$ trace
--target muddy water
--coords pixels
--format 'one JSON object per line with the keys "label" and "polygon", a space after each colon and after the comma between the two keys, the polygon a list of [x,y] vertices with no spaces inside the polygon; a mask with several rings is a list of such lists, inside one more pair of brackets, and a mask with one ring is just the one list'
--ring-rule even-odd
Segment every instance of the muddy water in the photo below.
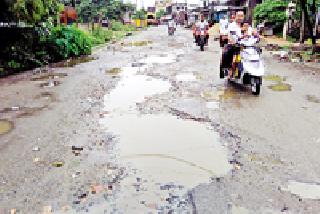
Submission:
{"label": "muddy water", "polygon": [[320,184],[306,183],[299,182],[295,181],[289,181],[288,188],[284,188],[284,190],[289,191],[293,194],[296,195],[300,196],[301,198],[310,199],[320,199]]}
{"label": "muddy water", "polygon": [[105,111],[112,111],[116,110],[125,111],[130,109],[135,108],[136,104],[143,101],[146,97],[165,92],[169,90],[171,86],[168,81],[164,81],[160,79],[156,79],[145,75],[136,75],[137,72],[142,69],[146,69],[146,67],[126,67],[122,68],[121,79],[118,84],[116,88],[109,94],[105,95]]}
{"label": "muddy water", "polygon": [[0,136],[6,134],[12,130],[13,128],[13,123],[9,121],[5,120],[0,120]]}
{"label": "muddy water", "polygon": [[139,169],[149,177],[151,176],[155,180],[159,182],[173,182],[190,188],[200,183],[208,182],[211,176],[220,176],[226,174],[231,168],[227,160],[227,152],[220,146],[218,134],[210,130],[203,124],[192,121],[185,121],[169,115],[164,114],[162,115],[147,115],[143,116],[131,115],[115,116],[108,118],[104,121],[109,130],[119,135],[121,140],[119,145],[120,157],[125,161],[131,163],[134,167]]}

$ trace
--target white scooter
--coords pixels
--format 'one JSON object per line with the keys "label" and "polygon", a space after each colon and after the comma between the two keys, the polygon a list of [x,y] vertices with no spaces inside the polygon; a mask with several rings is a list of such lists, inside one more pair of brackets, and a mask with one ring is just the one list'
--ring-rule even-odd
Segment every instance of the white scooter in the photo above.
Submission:
{"label": "white scooter", "polygon": [[[260,90],[262,83],[262,78],[265,72],[264,65],[263,61],[261,56],[262,52],[261,48],[255,45],[258,43],[259,39],[253,38],[252,37],[247,39],[243,39],[236,45],[240,48],[240,52],[236,54],[235,61],[235,68],[233,71],[233,75],[230,79],[230,81],[239,84],[247,85],[251,85],[252,94],[256,95],[260,95]],[[224,68],[220,64],[220,78],[222,79],[226,76],[228,76],[228,69]]]}

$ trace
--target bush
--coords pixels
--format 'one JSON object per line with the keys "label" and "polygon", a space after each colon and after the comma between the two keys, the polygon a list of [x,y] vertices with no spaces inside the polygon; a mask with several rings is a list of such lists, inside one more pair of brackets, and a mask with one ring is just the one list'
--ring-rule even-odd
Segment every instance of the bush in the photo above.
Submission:
{"label": "bush", "polygon": [[66,59],[70,57],[74,57],[91,54],[92,42],[90,36],[85,33],[77,28],[73,26],[58,26],[53,28],[50,35],[48,39],[50,56],[51,56],[51,60],[55,61],[57,60]]}
{"label": "bush", "polygon": [[135,30],[134,26],[130,25],[125,25],[122,23],[118,21],[112,21],[112,24],[111,29],[114,31],[125,31],[130,32]]}
{"label": "bush", "polygon": [[112,30],[107,30],[100,27],[99,27],[95,29],[91,33],[93,44],[102,44],[108,42],[113,39],[113,34]]}

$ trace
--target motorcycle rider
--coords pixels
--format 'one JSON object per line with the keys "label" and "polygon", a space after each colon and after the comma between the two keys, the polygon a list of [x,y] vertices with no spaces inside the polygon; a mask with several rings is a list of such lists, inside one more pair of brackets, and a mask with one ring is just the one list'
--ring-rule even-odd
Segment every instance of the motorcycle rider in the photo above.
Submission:
{"label": "motorcycle rider", "polygon": [[221,61],[222,68],[227,68],[229,72],[229,77],[230,79],[233,75],[234,58],[235,56],[237,51],[238,51],[235,45],[242,37],[243,39],[242,28],[242,24],[244,20],[244,12],[242,11],[238,11],[235,17],[235,21],[230,23],[228,27],[228,43],[225,47],[223,51],[222,62]]}
{"label": "motorcycle rider", "polygon": [[[195,29],[199,29],[203,28],[207,30],[208,32],[209,28],[209,25],[207,21],[205,19],[204,15],[201,15],[200,21],[197,22],[195,27],[197,28]],[[208,33],[206,36],[206,43],[208,43],[209,35]]]}
{"label": "motorcycle rider", "polygon": [[228,29],[229,21],[227,20],[225,15],[223,15],[220,20],[219,22],[219,26],[220,42],[220,47],[223,47],[226,42],[228,38]]}
{"label": "motorcycle rider", "polygon": [[168,22],[168,33],[169,33],[171,28],[173,28],[173,32],[174,31],[176,27],[176,23],[175,22],[173,19],[170,19]]}

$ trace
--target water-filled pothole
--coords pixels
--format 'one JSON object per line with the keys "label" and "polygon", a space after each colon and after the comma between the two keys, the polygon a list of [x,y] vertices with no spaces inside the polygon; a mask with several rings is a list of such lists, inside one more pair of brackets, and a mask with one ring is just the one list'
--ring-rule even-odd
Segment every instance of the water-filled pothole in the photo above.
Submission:
{"label": "water-filled pothole", "polygon": [[176,77],[177,81],[185,82],[196,81],[197,79],[197,77],[192,73],[180,73],[182,74],[177,74]]}
{"label": "water-filled pothole", "polygon": [[152,41],[148,40],[143,40],[141,41],[134,41],[125,43],[121,43],[121,46],[133,46],[137,47],[146,46],[153,43]]}
{"label": "water-filled pothole", "polygon": [[121,73],[122,77],[115,89],[113,89],[110,93],[105,96],[105,110],[109,111],[118,110],[122,111],[131,109],[136,107],[136,103],[142,102],[146,97],[162,93],[169,91],[171,86],[169,82],[159,79],[154,78],[144,75],[136,75],[140,68],[125,67],[121,69],[124,71]]}
{"label": "water-filled pothole", "polygon": [[107,70],[106,69],[106,74],[116,75],[120,73],[121,72],[121,68],[115,67]]}
{"label": "water-filled pothole", "polygon": [[65,73],[49,73],[51,74],[46,74],[31,78],[31,81],[42,81],[50,79],[64,78],[65,77],[69,75]]}
{"label": "water-filled pothole", "polygon": [[139,62],[147,64],[170,64],[176,62],[177,60],[176,56],[172,54],[164,54],[166,55],[154,56],[148,56],[147,58],[143,59],[142,58]]}
{"label": "water-filled pothole", "polygon": [[280,82],[284,80],[284,78],[278,75],[267,75],[263,77],[263,79],[269,81]]}
{"label": "water-filled pothole", "polygon": [[41,82],[40,87],[44,88],[47,87],[51,88],[49,87],[54,87],[59,85],[62,83],[60,81],[49,79],[49,81],[44,83],[42,83]]}
{"label": "water-filled pothole", "polygon": [[0,135],[3,135],[9,133],[13,128],[14,127],[12,122],[7,120],[0,120]]}
{"label": "water-filled pothole", "polygon": [[188,187],[194,187],[195,185],[209,181],[211,177],[225,175],[231,168],[227,158],[227,151],[220,145],[219,138],[219,134],[211,130],[204,124],[189,120],[183,120],[173,116],[164,114],[158,115],[146,115],[140,116],[132,114],[116,115],[108,117],[103,120],[104,125],[112,132],[118,135],[120,140],[119,146],[120,156],[123,160],[132,164],[134,168],[141,170],[141,173],[148,177],[152,177],[155,181],[162,182],[173,182]]}
{"label": "water-filled pothole", "polygon": [[291,91],[292,87],[290,84],[281,82],[278,82],[278,83],[268,86],[268,88],[274,91],[278,91],[280,92],[287,91]]}
{"label": "water-filled pothole", "polygon": [[288,191],[295,195],[302,197],[300,198],[311,199],[320,199],[320,184],[318,183],[305,183],[291,180],[290,182],[289,180],[288,186],[287,188],[283,188],[283,190]]}
{"label": "water-filled pothole", "polygon": [[52,67],[73,67],[79,64],[89,62],[96,59],[95,57],[89,56],[81,56],[83,57],[74,58],[59,62],[52,64]]}

